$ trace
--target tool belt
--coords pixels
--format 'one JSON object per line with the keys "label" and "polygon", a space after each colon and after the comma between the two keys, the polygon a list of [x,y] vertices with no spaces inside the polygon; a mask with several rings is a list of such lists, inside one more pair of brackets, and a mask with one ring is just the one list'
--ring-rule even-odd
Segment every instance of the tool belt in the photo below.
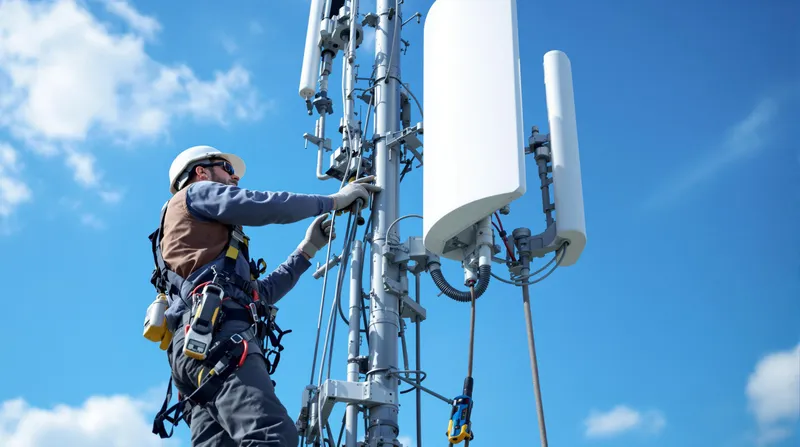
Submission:
{"label": "tool belt", "polygon": [[[229,337],[215,342],[208,355],[201,363],[202,371],[209,371],[198,379],[198,388],[187,396],[178,395],[178,402],[167,409],[172,396],[172,375],[169,379],[166,396],[161,408],[154,418],[152,432],[163,438],[169,438],[182,419],[190,426],[191,406],[198,405],[203,406],[214,398],[227,378],[242,366],[251,352],[248,340],[257,341],[263,353],[268,373],[273,375],[280,361],[281,352],[284,348],[281,342],[284,335],[292,330],[281,330],[275,322],[276,308],[272,306],[265,307],[252,302],[245,307],[224,307],[221,311],[220,323],[216,327],[220,328],[225,321],[245,321],[252,323],[250,327]],[[192,312],[186,312],[182,318],[182,327],[188,327]],[[168,433],[165,427],[165,420],[173,425]],[[172,349],[180,349],[173,344]],[[253,311],[257,316],[254,320]],[[273,379],[273,386],[277,385]]]}

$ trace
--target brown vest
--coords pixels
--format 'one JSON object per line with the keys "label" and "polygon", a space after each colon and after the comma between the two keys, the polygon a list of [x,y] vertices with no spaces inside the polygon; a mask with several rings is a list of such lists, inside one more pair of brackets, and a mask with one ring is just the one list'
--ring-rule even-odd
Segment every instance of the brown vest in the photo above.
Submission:
{"label": "brown vest", "polygon": [[214,221],[206,222],[197,219],[189,211],[186,204],[186,192],[188,188],[184,188],[178,192],[170,199],[164,220],[164,225],[161,245],[162,255],[167,267],[185,279],[193,272],[218,256],[226,246],[228,241],[229,229],[226,225]]}

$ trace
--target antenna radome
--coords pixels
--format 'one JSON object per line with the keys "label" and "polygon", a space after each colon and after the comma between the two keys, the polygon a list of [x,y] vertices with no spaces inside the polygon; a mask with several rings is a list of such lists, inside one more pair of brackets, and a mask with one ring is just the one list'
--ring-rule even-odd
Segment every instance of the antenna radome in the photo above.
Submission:
{"label": "antenna radome", "polygon": [[546,53],[543,60],[545,85],[552,156],[553,184],[556,215],[556,234],[558,239],[570,241],[560,266],[569,266],[577,261],[586,243],[586,232],[576,118],[570,61],[564,52],[554,50]]}
{"label": "antenna radome", "polygon": [[299,94],[302,98],[307,100],[315,95],[319,74],[319,66],[321,54],[321,49],[319,45],[320,35],[320,30],[325,0],[312,0],[310,8],[303,61],[301,72],[301,78],[299,88]]}
{"label": "antenna radome", "polygon": [[[460,261],[465,257],[464,249],[476,242],[472,226],[523,195],[526,189],[523,124],[516,8],[515,0],[437,0],[429,10],[424,27],[425,146],[425,166],[423,170],[423,227],[425,248],[438,255]],[[467,45],[464,36],[471,36]]]}

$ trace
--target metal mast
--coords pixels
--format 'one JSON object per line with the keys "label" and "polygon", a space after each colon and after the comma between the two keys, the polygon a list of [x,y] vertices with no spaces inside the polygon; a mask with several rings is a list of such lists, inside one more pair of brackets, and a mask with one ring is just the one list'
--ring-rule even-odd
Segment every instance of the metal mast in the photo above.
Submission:
{"label": "metal mast", "polygon": [[[399,209],[399,184],[402,149],[413,150],[421,145],[414,135],[422,128],[408,124],[409,103],[400,98],[400,34],[403,24],[399,0],[377,0],[376,12],[363,14],[363,22],[359,24],[359,0],[312,0],[300,94],[305,99],[309,113],[319,113],[315,135],[304,134],[305,139],[318,147],[317,178],[321,180],[358,181],[366,177],[373,178],[382,191],[373,196],[370,211],[370,228],[364,239],[370,246],[370,259],[365,259],[362,243],[354,238],[361,213],[351,213],[341,254],[330,258],[330,242],[327,262],[314,273],[315,278],[324,277],[317,338],[311,381],[303,393],[303,407],[297,423],[299,432],[306,444],[322,445],[333,441],[328,419],[336,403],[346,403],[344,424],[340,436],[345,434],[345,447],[358,447],[359,419],[364,412],[365,446],[398,445],[398,390],[399,378],[398,340],[401,329],[401,302],[412,302],[408,296],[408,260],[415,260],[414,273],[424,269],[425,248],[401,259],[396,255],[400,242],[396,226]],[[342,53],[342,119],[338,122],[343,143],[331,153],[329,170],[323,172],[322,157],[324,151],[331,151],[330,139],[325,137],[325,117],[333,112],[328,80],[334,58]],[[335,343],[336,311],[345,320],[340,303],[345,269],[350,269],[348,326],[348,359],[346,380],[330,379],[330,354]],[[369,103],[369,111],[364,122],[357,118],[354,103],[357,79],[356,48],[363,39],[362,25],[375,27],[375,52],[369,86],[360,97]],[[336,288],[323,344],[320,370],[316,369],[326,285],[330,272],[338,266],[338,278],[333,281]],[[362,273],[370,262],[369,319],[362,308]],[[425,319],[423,308],[415,303],[402,314],[418,323]],[[368,356],[360,355],[361,331],[367,332]],[[328,375],[323,380],[323,369],[327,358]],[[365,139],[369,127],[374,127],[370,139]],[[371,158],[365,153],[372,150]]]}
{"label": "metal mast", "polygon": [[[377,0],[377,11],[379,22],[376,32],[375,56],[376,66],[374,95],[376,134],[374,160],[377,185],[384,189],[374,197],[372,214],[373,218],[373,232],[371,256],[372,267],[369,338],[370,353],[367,382],[381,384],[397,397],[397,380],[390,380],[386,373],[398,365],[399,297],[393,289],[402,281],[398,264],[389,263],[383,255],[388,240],[399,242],[395,225],[392,234],[387,234],[388,227],[398,218],[399,198],[399,145],[389,146],[388,141],[392,133],[399,129],[399,95],[397,79],[400,79],[400,64],[399,45],[402,20],[398,0]],[[398,432],[398,404],[376,405],[370,409],[367,436],[371,446],[382,440],[394,441]],[[402,280],[406,280],[405,271]]]}

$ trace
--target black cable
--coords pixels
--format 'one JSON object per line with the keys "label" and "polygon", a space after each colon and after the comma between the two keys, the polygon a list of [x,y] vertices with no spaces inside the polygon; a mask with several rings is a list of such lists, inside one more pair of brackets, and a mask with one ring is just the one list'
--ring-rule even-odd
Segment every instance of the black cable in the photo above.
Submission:
{"label": "black cable", "polygon": [[345,427],[346,419],[346,414],[344,414],[342,419],[342,423],[337,441],[336,446],[339,447],[341,446],[341,442]]}
{"label": "black cable", "polygon": [[[363,320],[363,324],[364,324],[362,332],[366,335],[365,338],[367,345],[368,350],[369,348],[368,323],[366,305],[362,292],[362,298],[361,313]],[[369,230],[371,226],[373,218],[373,214],[370,211],[370,216],[366,223],[362,243],[366,249],[367,245],[369,245],[370,255],[369,257],[365,256],[362,257],[364,260],[371,259],[372,251],[372,245],[365,243],[369,234]],[[361,267],[361,276],[363,281],[364,266],[367,262],[362,262]],[[371,291],[371,284],[369,289]]]}
{"label": "black cable", "polygon": [[345,324],[349,326],[349,319],[344,315],[341,298],[341,290],[343,285],[344,275],[343,273],[346,268],[350,250],[350,229],[353,222],[353,216],[351,212],[348,217],[348,221],[345,233],[346,240],[344,241],[342,254],[341,255],[340,265],[337,277],[337,306],[338,312]]}
{"label": "black cable", "polygon": [[[355,205],[357,209],[349,211],[347,230],[346,228],[346,238],[344,243],[341,264],[338,272],[336,293],[335,298],[339,315],[344,321],[347,326],[349,326],[349,319],[344,316],[341,304],[341,297],[344,278],[352,245],[352,241],[356,238],[357,227],[354,217],[360,210],[359,205]],[[332,361],[334,346],[336,324],[337,320],[335,318],[332,325],[328,361],[328,376],[330,376],[330,371],[332,367]]]}
{"label": "black cable", "polygon": [[[472,300],[471,293],[458,290],[449,283],[444,277],[440,268],[430,269],[430,275],[437,287],[447,296],[456,301],[468,303]],[[479,298],[485,291],[488,287],[491,277],[491,264],[479,266],[478,281],[474,291],[475,299]]]}

